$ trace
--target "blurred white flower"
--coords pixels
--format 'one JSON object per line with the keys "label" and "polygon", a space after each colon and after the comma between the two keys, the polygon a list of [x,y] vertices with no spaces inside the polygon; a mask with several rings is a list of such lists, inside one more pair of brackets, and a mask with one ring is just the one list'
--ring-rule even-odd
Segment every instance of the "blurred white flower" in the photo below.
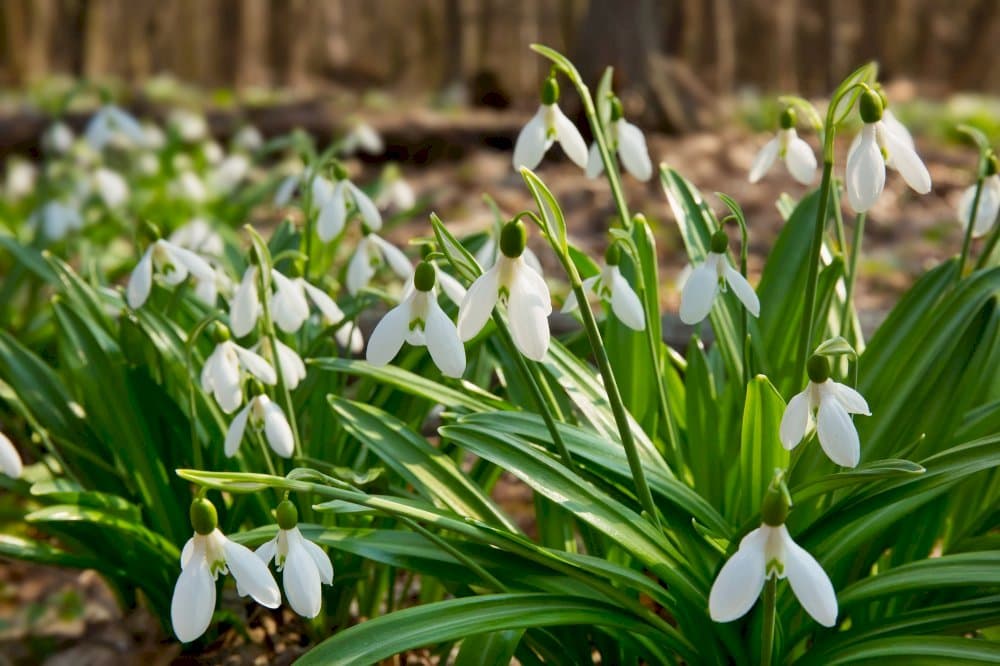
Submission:
{"label": "blurred white flower", "polygon": [[[652,177],[653,170],[646,141],[641,129],[624,119],[621,102],[616,97],[611,100],[610,124],[609,128],[610,150],[617,150],[622,166],[637,179],[644,182]],[[590,147],[586,169],[588,177],[595,178],[603,172],[604,166],[596,140]]]}
{"label": "blurred white flower", "polygon": [[522,166],[532,169],[536,168],[547,151],[555,142],[559,142],[567,156],[580,167],[586,169],[588,161],[588,149],[579,131],[569,118],[562,112],[557,103],[559,98],[558,85],[553,77],[549,77],[543,87],[542,104],[536,113],[520,132],[516,142],[513,157],[514,168],[519,170]]}
{"label": "blurred white flower", "polygon": [[259,394],[249,400],[248,404],[235,416],[227,432],[224,445],[224,452],[227,457],[234,457],[243,439],[248,421],[256,429],[263,429],[266,441],[274,452],[281,457],[290,458],[294,449],[294,437],[286,417],[280,406],[272,401],[266,394]]}
{"label": "blurred white flower", "polygon": [[154,122],[146,122],[142,124],[143,139],[143,147],[150,150],[156,151],[162,149],[166,144],[166,136],[162,129]]}
{"label": "blurred white flower", "polygon": [[68,152],[72,149],[75,139],[75,135],[70,127],[61,121],[55,121],[46,131],[42,138],[42,144],[43,148],[46,152],[58,155],[62,155]]}
{"label": "blurred white flower", "polygon": [[297,512],[291,502],[284,500],[277,509],[278,529],[276,537],[260,546],[254,553],[266,564],[273,559],[277,569],[283,573],[283,585],[288,603],[297,614],[307,618],[317,617],[321,608],[322,596],[322,584],[332,585],[334,572],[329,556],[317,545],[303,536],[297,526]]}
{"label": "blurred white flower", "polygon": [[224,251],[224,243],[222,238],[205,219],[197,217],[191,219],[188,223],[176,229],[169,237],[169,241],[179,246],[200,254],[215,257],[221,256]]}
{"label": "blurred white flower", "polygon": [[[344,321],[345,315],[333,299],[323,290],[311,284],[303,278],[298,278],[297,281],[321,314],[323,322],[328,326],[336,326]],[[352,321],[339,327],[334,336],[340,346],[354,353],[358,353],[364,348],[364,341],[360,330]]]}
{"label": "blurred white flower", "polygon": [[457,329],[461,340],[468,341],[479,333],[491,316],[494,308],[499,303],[506,306],[512,337],[517,348],[529,359],[541,361],[546,354],[550,339],[548,316],[552,310],[550,293],[542,275],[528,266],[523,255],[527,233],[522,222],[507,222],[501,233],[500,246],[501,252],[496,263],[471,285],[459,309]]}
{"label": "blurred white flower", "polygon": [[36,183],[38,170],[31,162],[19,159],[10,159],[7,164],[7,170],[4,191],[8,199],[15,201],[30,195],[33,191]]}
{"label": "blurred white flower", "polygon": [[233,149],[249,153],[253,153],[262,147],[264,142],[263,136],[255,126],[247,124],[241,127],[233,137],[232,141]]}
{"label": "blurred white flower", "polygon": [[171,189],[174,196],[180,199],[186,200],[193,203],[203,203],[208,197],[208,192],[203,181],[197,174],[189,170],[185,170],[178,175],[171,184]]}
{"label": "blurred white flower", "polygon": [[755,317],[760,317],[760,302],[754,290],[741,273],[731,266],[728,259],[726,247],[728,242],[724,232],[720,231],[712,236],[711,249],[706,255],[704,262],[693,267],[684,283],[681,295],[680,318],[686,325],[696,325],[708,316],[721,286],[728,285],[747,310]]}
{"label": "blurred white flower", "polygon": [[142,127],[135,117],[115,105],[108,104],[99,109],[90,120],[85,130],[84,137],[87,143],[95,150],[99,152],[111,143],[118,143],[130,147],[143,147],[145,143],[145,135]]}
{"label": "blurred white flower", "polygon": [[334,183],[322,176],[318,176],[312,181],[313,206],[319,210],[316,225],[317,233],[321,241],[328,242],[341,233],[347,220],[348,204],[352,204],[361,217],[364,225],[370,231],[379,231],[382,226],[382,219],[377,207],[367,194],[346,178],[346,172],[340,172]]}
{"label": "blurred white flower", "polygon": [[225,153],[219,143],[213,140],[209,140],[204,142],[201,146],[201,153],[208,165],[215,166],[222,162],[225,157]]}
{"label": "blurred white flower", "polygon": [[363,236],[358,243],[348,266],[345,280],[347,288],[350,294],[355,295],[369,284],[376,271],[377,267],[385,263],[402,279],[408,279],[412,272],[412,265],[404,253],[393,245],[373,232]]}
{"label": "blurred white flower", "polygon": [[860,134],[856,138],[849,149],[845,175],[845,182],[850,203],[855,212],[865,212],[873,205],[884,188],[886,164],[897,170],[909,186],[918,193],[925,194],[931,190],[931,178],[925,166],[915,151],[910,134],[900,129],[901,125],[893,118],[894,124],[886,124],[882,99],[876,90],[868,90],[859,97],[859,109],[864,123]]}
{"label": "blurred white flower", "polygon": [[869,407],[863,396],[854,389],[829,378],[829,362],[822,356],[813,356],[808,363],[810,381],[804,391],[795,395],[789,400],[780,425],[779,433],[783,446],[789,450],[795,448],[802,440],[813,421],[813,412],[816,412],[816,432],[822,449],[833,462],[842,466],[852,468],[858,465],[860,458],[860,440],[850,414],[871,415]]}
{"label": "blurred white flower", "polygon": [[245,372],[267,385],[274,385],[277,381],[277,376],[273,367],[261,356],[254,352],[244,348],[229,340],[221,340],[207,359],[202,369],[200,378],[202,389],[207,393],[212,393],[225,414],[232,413],[242,404],[243,398],[242,386]]}
{"label": "blurred white flower", "polygon": [[15,479],[19,478],[23,470],[23,463],[17,450],[9,439],[4,433],[0,432],[0,473]]}
{"label": "blurred white flower", "polygon": [[204,116],[195,112],[183,109],[177,109],[170,114],[167,121],[167,125],[183,142],[190,143],[196,143],[207,138],[209,133],[208,125]]}
{"label": "blurred white flower", "polygon": [[244,154],[234,154],[225,158],[210,171],[207,176],[207,188],[216,196],[226,195],[233,191],[249,173],[251,164],[249,159]]}
{"label": "blurred white flower", "polygon": [[143,306],[151,291],[155,271],[166,285],[175,286],[184,281],[190,273],[197,281],[210,281],[215,284],[215,271],[207,261],[196,254],[169,241],[160,239],[149,246],[132,272],[126,290],[127,302],[131,308],[136,309]]}
{"label": "blurred white flower", "polygon": [[[247,548],[228,539],[217,529],[215,511],[212,506],[210,520],[202,518],[196,522],[194,535],[184,546],[181,556],[181,573],[175,585],[171,605],[171,619],[176,636],[183,642],[190,642],[202,635],[209,626],[216,602],[216,579],[219,573],[231,573],[237,584],[237,591],[241,596],[249,594],[257,603],[269,608],[277,608],[280,604],[280,591],[266,565]],[[196,506],[192,505],[192,519],[196,518]],[[207,500],[199,499],[194,502],[208,504]]]}
{"label": "blurred white flower", "polygon": [[33,212],[29,220],[29,224],[40,231],[47,238],[54,241],[62,240],[71,231],[78,230],[83,227],[83,219],[79,210],[76,206],[63,203],[59,201],[49,201],[40,208]]}
{"label": "blurred white flower", "polygon": [[233,334],[240,339],[245,336],[252,330],[261,314],[261,308],[258,289],[258,268],[254,265],[250,265],[246,270],[230,304],[230,324]]}
{"label": "blurred white flower", "polygon": [[341,146],[342,153],[346,155],[350,155],[360,151],[373,155],[380,155],[384,150],[384,142],[378,132],[370,125],[363,122],[359,122],[352,127],[342,141]]}
{"label": "blurred white flower", "polygon": [[[1000,214],[1000,175],[992,174],[985,178],[971,234],[976,238],[984,235],[990,231]],[[968,224],[971,217],[977,186],[973,185],[963,191],[958,204],[958,218],[963,226]]]}
{"label": "blurred white flower", "polygon": [[[584,280],[582,284],[584,291],[588,292],[592,291],[602,299],[610,303],[612,311],[621,322],[633,330],[642,331],[645,327],[645,317],[641,301],[626,279],[622,276],[618,264],[608,265],[598,274]],[[579,307],[575,292],[571,291],[567,297],[562,309],[564,313],[571,312]]]}
{"label": "blurred white flower", "polygon": [[118,209],[127,203],[130,193],[128,184],[124,177],[116,171],[105,168],[98,168],[93,175],[94,188],[106,206],[110,209]]}
{"label": "blurred white flower", "polygon": [[305,322],[309,315],[309,307],[302,283],[288,278],[276,270],[271,270],[271,281],[275,291],[270,297],[270,311],[276,325],[283,331],[287,333],[297,332]]}
{"label": "blurred white flower", "polygon": [[435,284],[437,270],[432,264],[423,261],[417,268],[414,274],[413,288],[400,303],[383,317],[370,336],[366,356],[369,363],[378,366],[386,365],[397,355],[404,341],[415,346],[426,346],[434,362],[445,376],[458,378],[464,373],[466,362],[465,350],[456,328],[437,302]]}
{"label": "blurred white flower", "polygon": [[749,182],[756,183],[769,171],[778,157],[784,161],[789,172],[802,185],[810,185],[815,177],[817,162],[815,155],[810,145],[798,136],[795,128],[796,116],[794,109],[786,107],[781,116],[781,127],[775,137],[765,144],[756,157],[749,173]]}
{"label": "blurred white flower", "polygon": [[397,165],[391,164],[384,169],[382,176],[382,186],[374,200],[377,207],[383,209],[394,209],[398,211],[406,211],[412,209],[416,204],[416,195],[412,187],[401,174]]}
{"label": "blurred white flower", "polygon": [[160,161],[158,157],[155,153],[145,152],[140,154],[137,160],[137,168],[140,173],[145,176],[154,176],[158,174],[160,170]]}

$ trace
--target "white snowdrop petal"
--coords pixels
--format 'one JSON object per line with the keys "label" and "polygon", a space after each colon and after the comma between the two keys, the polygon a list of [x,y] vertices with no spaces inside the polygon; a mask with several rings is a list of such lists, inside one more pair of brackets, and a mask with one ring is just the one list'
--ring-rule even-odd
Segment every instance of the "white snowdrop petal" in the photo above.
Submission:
{"label": "white snowdrop petal", "polygon": [[413,272],[413,267],[410,261],[402,251],[390,242],[376,235],[372,234],[370,237],[375,244],[379,247],[386,262],[392,271],[399,277],[403,279],[407,279],[411,277]]}
{"label": "white snowdrop petal", "polygon": [[774,137],[765,144],[756,156],[750,170],[748,178],[750,183],[756,183],[768,172],[773,165],[780,151],[780,142],[778,138]]}
{"label": "white snowdrop petal", "polygon": [[542,265],[537,256],[530,248],[525,248],[522,257],[526,265],[540,275],[543,275]]}
{"label": "white snowdrop petal", "polygon": [[232,346],[242,366],[251,374],[265,384],[269,385],[273,385],[277,383],[277,375],[272,365],[260,355],[247,349],[240,347],[239,345],[233,344]]}
{"label": "white snowdrop petal", "polygon": [[188,539],[181,551],[180,564],[182,569],[186,567],[191,560],[196,550],[194,537]]}
{"label": "white snowdrop petal", "polygon": [[374,275],[375,271],[371,264],[368,249],[368,245],[371,243],[369,235],[360,240],[354,254],[349,262],[346,274],[345,283],[350,294],[355,295],[367,286]]}
{"label": "white snowdrop petal", "polygon": [[193,562],[182,571],[176,582],[171,603],[171,620],[175,634],[181,642],[190,642],[201,636],[209,626],[215,608],[216,596],[215,582],[205,558],[199,558],[197,562]]}
{"label": "white snowdrop petal", "polygon": [[360,353],[364,347],[365,342],[361,332],[357,325],[353,321],[340,326],[335,333],[334,336],[340,346],[354,354]]}
{"label": "white snowdrop petal", "polygon": [[271,298],[271,306],[273,319],[279,328],[286,333],[294,333],[298,331],[309,316],[309,308],[301,285],[293,281],[273,269],[271,274],[275,287],[275,291]]}
{"label": "white snowdrop petal", "polygon": [[869,416],[871,415],[869,407],[864,397],[857,391],[853,388],[844,384],[831,381],[830,384],[834,396],[847,412]]}
{"label": "white snowdrop petal", "polygon": [[613,314],[624,324],[635,331],[642,331],[645,327],[645,314],[639,298],[628,282],[621,274],[616,266],[614,270],[615,275],[611,283],[611,303]]}
{"label": "white snowdrop petal", "polygon": [[245,431],[252,403],[248,403],[234,418],[227,431],[224,443],[224,452],[227,457],[233,457],[241,444]]}
{"label": "white snowdrop petal", "polygon": [[785,163],[793,178],[803,185],[810,185],[814,180],[817,167],[817,162],[815,154],[807,142],[794,134],[794,130],[788,130],[793,133],[789,138],[786,146]]}
{"label": "white snowdrop petal", "polygon": [[926,167],[912,146],[900,137],[898,132],[885,129],[884,125],[880,128],[881,132],[880,137],[893,166],[912,189],[921,194],[930,192],[932,184],[930,175]]}
{"label": "white snowdrop petal", "polygon": [[19,478],[23,470],[23,464],[18,452],[8,437],[4,434],[0,432],[0,472],[7,476],[15,479]]}
{"label": "white snowdrop petal", "polygon": [[457,329],[438,304],[431,293],[427,313],[427,320],[425,324],[425,334],[427,348],[435,364],[446,377],[460,378],[466,369],[466,357],[464,345],[458,336]]}
{"label": "white snowdrop petal", "polygon": [[143,255],[131,273],[126,292],[127,302],[132,309],[137,309],[143,305],[148,298],[152,287],[152,275],[153,267],[152,256],[153,246],[149,247]]}
{"label": "white snowdrop petal", "polygon": [[617,123],[618,145],[618,152],[624,167],[631,175],[643,182],[648,181],[652,176],[653,170],[646,141],[642,132],[636,125],[620,119]]}
{"label": "white snowdrop petal", "polygon": [[275,207],[283,207],[289,204],[294,193],[299,183],[300,175],[291,175],[284,178],[279,185],[275,192],[274,203]]}
{"label": "white snowdrop petal", "polygon": [[688,325],[695,325],[705,319],[710,312],[718,289],[718,275],[716,269],[706,263],[702,263],[693,269],[685,283],[681,294],[680,313],[681,321]]}
{"label": "white snowdrop petal", "polygon": [[487,236],[479,250],[475,253],[474,257],[479,265],[484,271],[490,268],[496,262],[497,244],[492,236]]}
{"label": "white snowdrop petal", "polygon": [[836,624],[838,609],[835,591],[827,574],[815,559],[789,537],[785,526],[781,526],[785,539],[784,573],[795,595],[806,611],[823,626],[832,627]]}
{"label": "white snowdrop petal", "polygon": [[557,139],[567,156],[582,169],[586,169],[588,160],[588,148],[578,129],[557,105],[552,105],[553,121]]}
{"label": "white snowdrop petal", "polygon": [[532,294],[537,295],[546,316],[552,313],[551,296],[548,287],[540,271],[530,270],[527,262],[522,254],[520,265],[517,268],[517,280],[523,280],[526,290]]}
{"label": "white snowdrop petal", "polygon": [[466,294],[466,290],[454,277],[435,266],[436,271],[437,283],[440,287],[443,293],[458,307],[464,299]]}
{"label": "white snowdrop petal", "polygon": [[499,273],[496,264],[475,280],[468,290],[460,306],[457,321],[457,328],[461,341],[467,341],[476,336],[491,317],[498,298],[499,280]]}
{"label": "white snowdrop petal", "polygon": [[260,545],[254,552],[254,553],[260,560],[266,564],[270,563],[274,558],[277,552],[277,538],[274,538]]}
{"label": "white snowdrop petal", "polygon": [[397,355],[403,344],[409,331],[411,315],[410,301],[407,300],[390,310],[376,326],[369,338],[366,354],[367,361],[373,365],[380,366],[386,365]]}
{"label": "white snowdrop petal", "polygon": [[206,260],[194,252],[185,248],[173,244],[163,240],[163,245],[167,248],[171,258],[182,264],[187,270],[191,274],[199,281],[215,281],[215,270]]}
{"label": "white snowdrop petal", "polygon": [[848,413],[840,403],[833,395],[828,394],[821,397],[817,417],[817,435],[822,448],[829,458],[835,463],[842,466],[852,468],[858,464],[860,457],[860,443],[858,434]]}
{"label": "white snowdrop petal", "polygon": [[370,230],[377,231],[382,228],[382,219],[381,214],[369,196],[354,184],[347,181],[347,186],[363,220]]}
{"label": "white snowdrop petal", "polygon": [[265,437],[272,449],[281,457],[290,458],[294,450],[294,438],[291,428],[283,411],[279,405],[268,399],[263,409],[263,416]]}
{"label": "white snowdrop petal", "polygon": [[344,317],[343,312],[332,298],[323,290],[300,278],[297,280],[308,296],[316,306],[327,323],[331,325],[339,323]]}
{"label": "white snowdrop petal", "polygon": [[319,239],[323,242],[328,242],[340,234],[344,227],[346,216],[346,205],[344,197],[344,184],[342,180],[334,186],[333,191],[320,205],[317,221],[317,232]]}
{"label": "white snowdrop petal", "polygon": [[810,408],[808,390],[794,395],[789,401],[783,414],[779,429],[779,435],[784,448],[790,450],[796,447],[804,437],[808,424]]}
{"label": "white snowdrop petal", "polygon": [[709,609],[711,618],[718,622],[730,622],[743,616],[751,609],[760,595],[765,581],[766,567],[764,547],[767,539],[766,530],[762,527],[754,530],[744,537],[737,551],[722,567],[711,588],[709,598]]}
{"label": "white snowdrop petal", "polygon": [[283,574],[283,587],[289,604],[296,613],[306,618],[312,618],[317,616],[321,608],[322,598],[320,577],[315,563],[301,543],[302,537],[289,538],[289,549],[285,560]]}
{"label": "white snowdrop petal", "polygon": [[260,314],[260,307],[257,284],[257,266],[251,266],[245,272],[243,277],[230,305],[230,324],[233,334],[238,338],[246,336],[254,327]]}
{"label": "white snowdrop petal", "polygon": [[597,177],[603,173],[604,167],[603,162],[597,142],[596,141],[591,144],[591,146],[589,150],[586,171],[587,177],[593,179]]}
{"label": "white snowdrop petal", "polygon": [[[560,311],[565,314],[575,311],[579,306],[578,300],[575,291],[570,290]],[[588,294],[595,291],[595,286],[601,277],[599,274],[587,278],[582,281],[581,285],[583,292]]]}
{"label": "white snowdrop petal", "polygon": [[306,367],[302,359],[296,351],[279,340],[276,340],[276,356],[281,369],[282,379],[287,387],[292,390],[304,379],[307,373]]}
{"label": "white snowdrop petal", "polygon": [[525,266],[517,274],[509,288],[508,316],[512,337],[516,347],[529,359],[537,361],[543,360],[547,351],[550,339],[548,315],[551,311],[551,304],[547,286],[542,293],[537,284],[530,276],[534,276],[544,286],[543,278]]}
{"label": "white snowdrop petal", "polygon": [[545,117],[545,109],[543,105],[522,129],[516,141],[513,156],[513,165],[516,170],[523,166],[534,170],[540,162],[547,148]]}
{"label": "white snowdrop petal", "polygon": [[877,144],[874,126],[866,124],[862,130],[861,138],[856,149],[849,154],[845,175],[849,201],[855,212],[865,212],[873,205],[885,187],[885,165],[883,156]]}
{"label": "white snowdrop petal", "polygon": [[332,584],[334,575],[334,569],[329,557],[325,551],[316,544],[303,537],[301,543],[315,564],[321,580],[324,584]]}
{"label": "white snowdrop petal", "polygon": [[226,538],[223,542],[223,551],[225,560],[232,575],[241,589],[258,603],[268,608],[277,608],[280,604],[281,598],[279,589],[266,565],[247,548]]}
{"label": "white snowdrop petal", "polygon": [[727,263],[724,268],[725,279],[737,297],[750,313],[755,317],[759,317],[760,313],[760,304],[758,296],[747,280],[743,277],[741,273]]}

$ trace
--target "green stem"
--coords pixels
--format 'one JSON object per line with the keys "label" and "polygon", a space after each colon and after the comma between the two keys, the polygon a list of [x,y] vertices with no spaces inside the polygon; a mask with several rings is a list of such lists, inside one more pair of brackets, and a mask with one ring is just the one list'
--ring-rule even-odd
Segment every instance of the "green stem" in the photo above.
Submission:
{"label": "green stem", "polygon": [[841,334],[846,339],[852,339],[847,335],[851,332],[853,325],[853,317],[852,313],[853,297],[857,279],[857,275],[863,239],[863,233],[866,217],[865,213],[858,213],[856,217],[848,271],[844,304],[841,320],[842,327]]}
{"label": "green stem", "polygon": [[965,230],[957,274],[958,279],[961,279],[964,272],[964,268],[969,256],[971,246],[972,234],[979,207],[982,192],[986,176],[980,175],[977,181],[976,189],[969,219]]}
{"label": "green stem", "polygon": [[[558,429],[553,413],[552,407],[544,396],[538,380],[528,362],[516,347],[508,327],[500,316],[494,312],[493,320],[504,344],[511,352],[514,357],[519,369],[531,392],[537,408],[545,423],[558,453],[566,466],[572,468],[572,457]],[[550,399],[554,400],[550,393]]]}
{"label": "green stem", "polygon": [[[820,198],[817,212],[817,216],[810,250],[805,302],[802,314],[800,337],[802,344],[794,377],[797,385],[802,379],[805,372],[806,361],[812,350],[813,320],[814,320],[821,250],[826,223],[831,188],[833,165],[832,154],[824,163],[820,191]],[[832,134],[832,128],[828,128],[828,136]]]}
{"label": "green stem", "polygon": [[776,618],[776,594],[777,576],[770,576],[767,581],[764,590],[764,613],[762,630],[761,649],[761,658],[760,662],[761,666],[770,666],[772,659],[773,648]]}
{"label": "green stem", "polygon": [[975,266],[976,270],[984,268],[986,264],[1000,240],[1000,221],[995,220],[992,234],[982,249],[981,254]]}

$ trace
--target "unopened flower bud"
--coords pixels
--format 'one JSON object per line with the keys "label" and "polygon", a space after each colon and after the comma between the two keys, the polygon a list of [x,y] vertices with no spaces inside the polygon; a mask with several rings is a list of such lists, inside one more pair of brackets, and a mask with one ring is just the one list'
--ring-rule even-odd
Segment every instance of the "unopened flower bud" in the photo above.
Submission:
{"label": "unopened flower bud", "polygon": [[276,508],[275,513],[279,528],[283,530],[289,530],[297,527],[298,517],[298,511],[294,504],[285,498]]}
{"label": "unopened flower bud", "polygon": [[433,289],[436,281],[436,271],[433,265],[429,262],[423,261],[416,268],[414,274],[414,287],[418,290],[424,292],[428,292]]}
{"label": "unopened flower bud", "polygon": [[216,528],[218,523],[217,512],[214,504],[205,498],[199,497],[192,501],[189,513],[191,523],[194,530],[197,534],[206,535],[212,533]]}
{"label": "unopened flower bud", "polygon": [[881,95],[877,91],[869,89],[862,94],[859,100],[859,112],[864,123],[869,124],[876,123],[882,119],[884,107]]}
{"label": "unopened flower bud", "polygon": [[503,254],[509,258],[516,258],[521,256],[525,249],[527,238],[527,231],[524,224],[520,219],[506,223],[502,228],[500,238],[500,248]]}

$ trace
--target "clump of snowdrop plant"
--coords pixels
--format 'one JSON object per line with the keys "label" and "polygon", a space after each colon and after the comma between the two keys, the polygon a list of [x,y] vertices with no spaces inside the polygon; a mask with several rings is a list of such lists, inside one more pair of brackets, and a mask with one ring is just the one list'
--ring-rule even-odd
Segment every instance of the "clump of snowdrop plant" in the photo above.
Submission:
{"label": "clump of snowdrop plant", "polygon": [[[857,323],[864,213],[844,224],[836,175],[847,162],[846,202],[858,212],[877,198],[888,166],[920,191],[930,186],[906,128],[888,110],[873,63],[857,69],[833,92],[823,119],[806,99],[787,95],[779,133],[760,151],[752,176],[761,176],[780,160],[803,185],[815,182],[815,160],[796,130],[798,117],[822,139],[819,189],[781,199],[785,224],[760,265],[756,290],[746,280],[747,236],[758,220],[721,192],[729,216],[720,220],[703,193],[666,163],[653,170],[642,129],[626,120],[611,88],[612,70],[591,83],[560,53],[535,45],[552,64],[538,112],[519,137],[514,162],[533,204],[508,216],[494,208],[496,234],[463,238],[432,214],[433,242],[394,234],[401,246],[421,244],[420,263],[380,236],[382,209],[410,209],[410,193],[393,191],[394,167],[362,189],[335,158],[372,142],[367,130],[322,147],[301,131],[265,144],[259,134],[241,130],[225,147],[197,120],[167,113],[169,128],[106,103],[79,139],[56,119],[35,162],[10,161],[5,172],[0,243],[0,418],[17,443],[0,434],[0,493],[5,494],[0,556],[98,568],[124,599],[138,599],[196,658],[217,607],[225,624],[255,625],[281,603],[308,621],[301,663],[375,663],[418,647],[454,651],[456,663],[479,663],[486,651],[526,663],[773,664],[989,660],[993,656],[995,533],[1000,350],[995,343],[1000,282],[996,164],[987,138],[965,129],[980,149],[976,183],[960,200],[966,232],[961,253],[926,272],[872,335]],[[574,162],[605,179],[588,189],[611,206],[603,262],[575,243],[561,201],[532,168],[556,141]],[[693,268],[679,295],[662,281],[660,234],[675,222]],[[673,219],[638,213],[621,183],[624,174],[660,178]],[[557,76],[576,95],[595,145],[590,152],[561,110]],[[661,306],[679,296],[681,320],[700,324],[697,337],[678,341]],[[512,516],[499,493],[518,486],[531,490],[529,514]],[[834,136],[860,114],[864,126],[855,146],[840,156]],[[547,247],[545,273],[525,244],[531,226]],[[734,220],[741,226],[741,253],[733,262],[724,226]],[[549,322],[553,294],[576,314]],[[295,162],[270,163],[272,147]],[[273,189],[280,209],[259,201]],[[374,326],[366,349],[359,329]]]}

